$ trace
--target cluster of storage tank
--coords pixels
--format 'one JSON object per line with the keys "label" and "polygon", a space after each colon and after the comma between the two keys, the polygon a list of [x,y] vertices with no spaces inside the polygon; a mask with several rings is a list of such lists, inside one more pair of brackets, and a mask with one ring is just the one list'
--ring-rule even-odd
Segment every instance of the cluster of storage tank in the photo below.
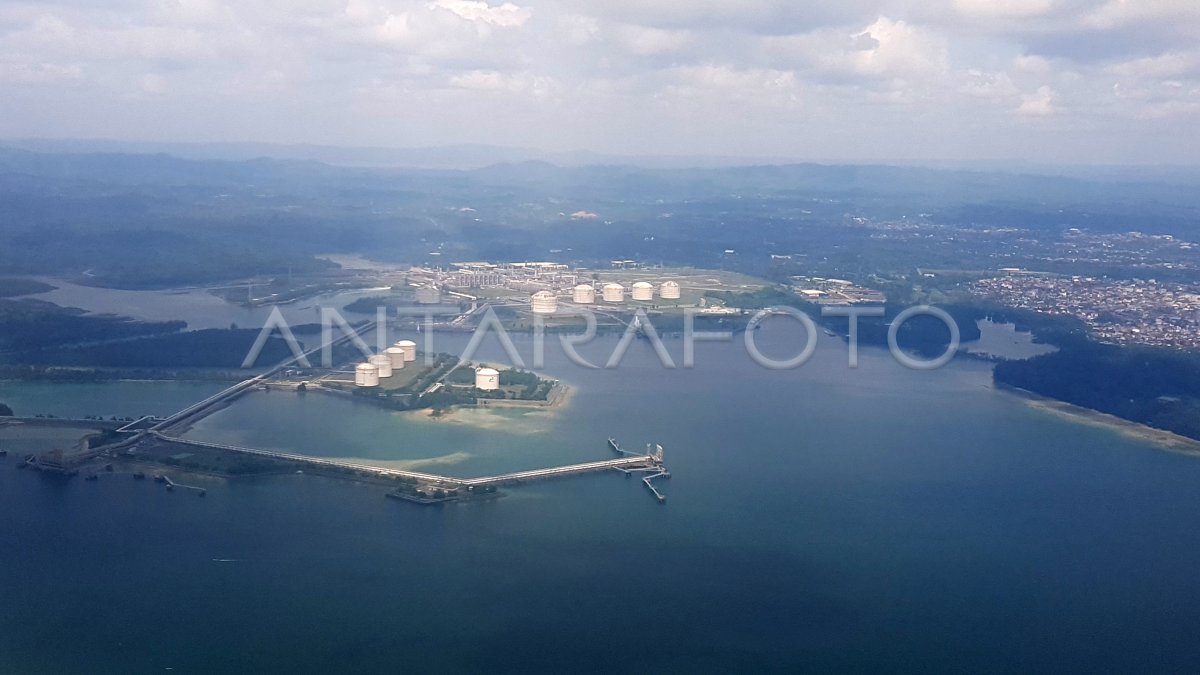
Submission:
{"label": "cluster of storage tank", "polygon": [[[602,301],[609,303],[619,303],[625,300],[626,289],[623,285],[614,282],[605,284],[600,290]],[[655,287],[648,282],[640,281],[632,284],[630,296],[634,301],[650,301],[654,299]],[[596,290],[592,285],[582,284],[575,287],[573,294],[573,301],[577,304],[594,304],[596,300]],[[681,296],[681,287],[676,281],[667,281],[658,286],[658,293],[663,300],[678,300]]]}
{"label": "cluster of storage tank", "polygon": [[[531,311],[536,314],[554,314],[558,307],[558,297],[554,292],[543,290],[533,294],[530,299]],[[572,289],[572,303],[577,304],[595,304],[597,300],[597,288],[592,284],[579,284]],[[616,282],[604,284],[599,290],[602,301],[608,303],[622,303],[626,297],[626,290],[623,285]],[[632,284],[630,296],[635,301],[653,301],[655,294],[655,287],[648,282],[640,281]],[[663,300],[679,300],[681,296],[681,287],[676,281],[666,281],[657,288],[659,295]]]}
{"label": "cluster of storage tank", "polygon": [[366,362],[358,364],[355,369],[355,385],[362,387],[374,387],[379,386],[380,380],[392,377],[395,370],[404,368],[406,363],[415,361],[416,355],[416,343],[408,340],[402,340],[387,349],[381,354],[370,356]]}

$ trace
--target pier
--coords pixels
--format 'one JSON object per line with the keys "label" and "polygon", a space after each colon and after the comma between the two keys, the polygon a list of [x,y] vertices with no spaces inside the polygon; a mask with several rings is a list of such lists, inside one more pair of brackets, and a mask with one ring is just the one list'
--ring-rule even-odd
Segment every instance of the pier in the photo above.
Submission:
{"label": "pier", "polygon": [[327,469],[342,472],[348,471],[381,478],[399,478],[441,488],[469,488],[492,487],[612,470],[618,470],[628,473],[642,471],[655,472],[655,477],[665,473],[661,445],[655,454],[640,455],[632,453],[613,459],[508,473],[499,475],[474,478],[461,478],[408,470],[383,467],[351,461],[329,459],[292,453],[243,447],[172,437],[152,430],[149,434],[160,440],[178,445],[206,448],[257,457],[274,459],[314,469]]}

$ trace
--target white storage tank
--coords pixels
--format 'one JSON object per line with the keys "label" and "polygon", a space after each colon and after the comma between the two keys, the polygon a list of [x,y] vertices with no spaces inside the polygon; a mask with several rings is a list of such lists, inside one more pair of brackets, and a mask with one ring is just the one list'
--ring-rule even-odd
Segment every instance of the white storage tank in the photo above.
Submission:
{"label": "white storage tank", "polygon": [[405,352],[400,346],[391,346],[384,353],[389,359],[392,369],[401,369],[404,367],[405,359]]}
{"label": "white storage tank", "polygon": [[484,367],[476,370],[475,385],[477,389],[488,391],[499,390],[499,372],[493,368]]}
{"label": "white storage tank", "polygon": [[574,287],[573,292],[573,302],[577,304],[591,304],[595,303],[596,294],[594,286],[586,284],[581,284]]}
{"label": "white storage tank", "polygon": [[624,298],[624,287],[618,283],[610,283],[603,286],[602,293],[603,300],[606,302],[623,302]]}
{"label": "white storage tank", "polygon": [[632,287],[632,296],[633,300],[642,301],[646,301],[653,300],[654,292],[653,285],[647,282],[641,281],[633,283]]}
{"label": "white storage tank", "polygon": [[377,367],[369,363],[359,363],[355,369],[355,385],[362,387],[375,387],[379,385],[379,375]]}
{"label": "white storage tank", "polygon": [[389,356],[384,354],[370,356],[367,362],[377,368],[379,378],[389,378],[393,375],[391,361]]}
{"label": "white storage tank", "polygon": [[670,300],[676,300],[681,298],[681,287],[676,281],[665,281],[660,288],[660,294],[663,299]]}
{"label": "white storage tank", "polygon": [[557,310],[557,296],[552,292],[545,290],[534,293],[531,297],[531,307],[534,314],[554,314]]}
{"label": "white storage tank", "polygon": [[416,343],[410,340],[397,341],[394,346],[402,350],[404,361],[409,362],[415,361],[416,355]]}

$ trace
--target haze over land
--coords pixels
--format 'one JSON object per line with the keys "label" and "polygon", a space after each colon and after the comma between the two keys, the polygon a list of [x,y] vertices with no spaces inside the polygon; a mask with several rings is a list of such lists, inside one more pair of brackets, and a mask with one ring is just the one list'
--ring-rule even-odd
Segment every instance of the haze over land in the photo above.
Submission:
{"label": "haze over land", "polygon": [[684,3],[450,0],[391,2],[314,0],[306,3],[239,3],[220,0],[103,3],[38,0],[5,4],[0,15],[0,138],[91,138],[183,142],[247,141],[384,148],[487,144],[622,157],[647,155],[862,162],[997,161],[1048,164],[1192,164],[1200,153],[1200,49],[1200,6],[1191,0],[940,0],[918,3],[880,0],[804,4],[785,0],[706,0]]}

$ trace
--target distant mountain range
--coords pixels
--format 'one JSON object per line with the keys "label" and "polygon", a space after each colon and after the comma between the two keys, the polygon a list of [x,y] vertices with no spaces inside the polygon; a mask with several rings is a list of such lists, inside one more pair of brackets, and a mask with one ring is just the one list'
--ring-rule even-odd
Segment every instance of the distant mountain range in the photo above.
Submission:
{"label": "distant mountain range", "polygon": [[877,162],[811,161],[799,162],[796,158],[772,157],[704,155],[666,156],[606,154],[583,150],[559,151],[480,144],[467,144],[427,147],[399,148],[241,142],[164,142],[82,139],[0,139],[0,146],[43,153],[68,154],[92,153],[165,154],[184,159],[240,161],[264,158],[316,162],[338,166],[373,168],[405,168],[439,170],[471,170],[501,164],[543,162],[562,167],[605,166],[629,166],[649,169],[724,168],[812,163],[827,165],[872,165],[1059,176],[1101,181],[1163,182],[1200,185],[1200,166],[1056,166],[1014,162],[940,162],[918,161]]}

